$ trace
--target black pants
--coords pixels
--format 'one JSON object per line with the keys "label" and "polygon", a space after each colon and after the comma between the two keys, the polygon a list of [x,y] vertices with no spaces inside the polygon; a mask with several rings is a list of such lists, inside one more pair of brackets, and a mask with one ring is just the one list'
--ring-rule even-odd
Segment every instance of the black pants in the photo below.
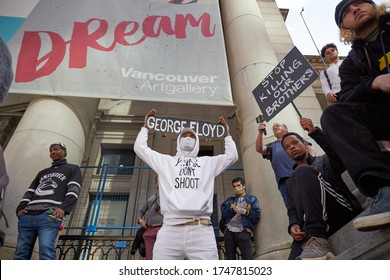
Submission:
{"label": "black pants", "polygon": [[300,256],[303,250],[303,246],[308,240],[307,235],[303,240],[299,241],[297,241],[293,240],[291,247],[291,250],[289,255],[288,260],[296,260],[297,257]]}
{"label": "black pants", "polygon": [[382,152],[376,141],[383,140],[390,140],[390,92],[389,98],[384,100],[359,104],[355,103],[336,103],[329,106],[325,109],[321,118],[321,126],[330,144],[340,157],[354,182],[362,193],[368,196],[372,197],[376,195],[380,187],[386,186],[390,186],[390,153]]}
{"label": "black pants", "polygon": [[241,258],[244,260],[251,260],[253,259],[251,239],[251,235],[250,233],[246,231],[238,232],[232,232],[227,229],[224,233],[224,240],[226,252],[227,259],[230,260],[234,260],[236,259],[237,251],[236,252],[237,247],[240,249],[241,253]]}
{"label": "black pants", "polygon": [[[290,204],[293,205],[299,218],[302,222],[301,228],[306,234],[306,241],[312,236],[327,238],[355,217],[357,214],[349,203],[349,200],[334,190],[322,177],[319,172],[309,165],[302,165],[297,167],[288,182],[287,189],[288,196],[289,214],[290,216]],[[302,251],[302,246],[305,241],[301,242],[294,241],[289,259],[295,259]]]}

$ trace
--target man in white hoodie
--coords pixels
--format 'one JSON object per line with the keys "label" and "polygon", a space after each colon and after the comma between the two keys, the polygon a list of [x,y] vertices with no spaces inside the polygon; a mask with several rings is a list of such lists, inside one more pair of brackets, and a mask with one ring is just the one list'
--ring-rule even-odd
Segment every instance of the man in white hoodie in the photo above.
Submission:
{"label": "man in white hoodie", "polygon": [[[218,121],[226,126],[225,145],[225,153],[215,156],[208,156],[198,157],[199,147],[199,138],[195,131],[189,128],[184,128],[180,133],[177,139],[177,152],[175,156],[158,153],[147,146],[148,130],[146,124],[141,128],[134,145],[135,153],[158,174],[161,213],[164,217],[163,225],[158,234],[153,253],[153,259],[166,260],[178,260],[182,259],[201,260],[218,260],[218,254],[213,227],[211,226],[210,217],[213,211],[214,179],[238,159],[238,155],[235,143],[229,133],[229,128],[225,119],[221,116]],[[151,109],[145,117],[145,123],[149,116],[154,116],[157,110]]]}

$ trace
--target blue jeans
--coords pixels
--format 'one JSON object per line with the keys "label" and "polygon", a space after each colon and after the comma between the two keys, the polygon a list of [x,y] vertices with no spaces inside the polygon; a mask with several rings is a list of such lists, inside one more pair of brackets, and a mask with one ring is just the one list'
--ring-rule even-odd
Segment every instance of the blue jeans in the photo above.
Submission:
{"label": "blue jeans", "polygon": [[55,242],[59,227],[60,227],[61,223],[57,223],[53,221],[48,221],[48,214],[33,215],[23,214],[18,217],[18,238],[15,252],[14,257],[15,260],[26,260],[31,259],[32,254],[33,250],[37,237],[39,242],[39,260],[55,260],[56,258]]}
{"label": "blue jeans", "polygon": [[286,182],[289,178],[288,177],[284,177],[279,180],[279,184],[278,188],[280,192],[283,199],[283,201],[287,209],[287,201],[286,186]]}

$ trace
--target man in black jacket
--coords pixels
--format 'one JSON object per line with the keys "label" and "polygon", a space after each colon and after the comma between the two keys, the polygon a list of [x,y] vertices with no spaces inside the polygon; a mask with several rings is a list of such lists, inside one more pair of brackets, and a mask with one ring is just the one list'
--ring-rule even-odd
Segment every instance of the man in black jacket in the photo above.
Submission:
{"label": "man in black jacket", "polygon": [[388,4],[382,4],[378,6],[372,1],[343,0],[337,6],[335,12],[335,20],[340,29],[341,36],[345,42],[352,43],[352,49],[340,67],[341,89],[339,102],[326,108],[321,118],[321,124],[328,140],[342,160],[355,184],[364,195],[374,198],[372,206],[365,216],[357,218],[354,222],[355,228],[361,231],[377,230],[390,224],[390,153],[381,149],[377,141],[390,140],[390,15],[388,11]]}
{"label": "man in black jacket", "polygon": [[[288,231],[294,239],[289,259],[331,259],[335,257],[330,250],[327,240],[328,237],[334,233],[360,213],[362,209],[356,198],[348,189],[341,176],[345,169],[343,164],[337,155],[328,144],[320,128],[315,128],[310,119],[301,118],[301,126],[309,132],[309,136],[315,140],[321,147],[325,151],[324,155],[313,157],[307,151],[306,145],[303,138],[296,133],[292,132],[285,134],[282,139],[282,145],[289,157],[295,161],[294,172],[287,182],[287,205],[289,221]],[[304,243],[302,252],[301,244]]]}
{"label": "man in black jacket", "polygon": [[55,242],[58,230],[65,216],[71,212],[76,204],[81,190],[82,178],[79,166],[73,164],[69,164],[65,158],[67,154],[66,146],[62,143],[58,142],[50,145],[49,150],[52,161],[52,166],[40,171],[37,175],[24,195],[20,203],[16,209],[16,214],[18,218],[18,237],[14,259],[19,260],[23,260],[30,259],[32,254],[36,239],[39,238],[39,259],[56,259]]}

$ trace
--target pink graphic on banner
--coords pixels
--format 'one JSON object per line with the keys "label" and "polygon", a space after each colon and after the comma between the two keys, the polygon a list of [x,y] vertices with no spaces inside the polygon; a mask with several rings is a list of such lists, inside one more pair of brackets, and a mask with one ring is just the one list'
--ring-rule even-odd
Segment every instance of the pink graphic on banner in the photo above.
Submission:
{"label": "pink graphic on banner", "polygon": [[10,91],[16,93],[140,100],[229,106],[233,104],[218,0],[180,1],[158,0],[153,1],[135,0],[85,0],[81,2],[77,0],[41,0],[9,43],[15,70],[15,80]]}

